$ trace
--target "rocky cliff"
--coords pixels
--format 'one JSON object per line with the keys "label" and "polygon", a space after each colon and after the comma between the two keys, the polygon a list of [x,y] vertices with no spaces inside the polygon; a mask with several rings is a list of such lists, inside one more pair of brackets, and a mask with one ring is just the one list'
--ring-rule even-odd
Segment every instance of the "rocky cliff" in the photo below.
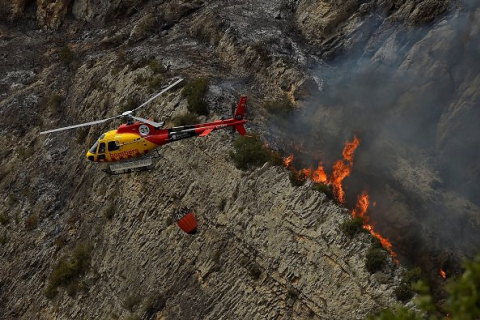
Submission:
{"label": "rocky cliff", "polygon": [[[478,10],[471,3],[455,4],[445,1],[368,1],[363,3],[324,1],[191,1],[14,1],[2,7],[0,31],[1,62],[0,96],[1,164],[1,219],[0,318],[87,319],[122,318],[229,319],[272,318],[363,319],[367,314],[395,304],[393,290],[400,284],[402,269],[390,259],[382,271],[372,275],[365,270],[365,257],[371,238],[363,233],[352,239],[338,229],[350,213],[313,189],[310,182],[301,187],[291,187],[286,168],[265,166],[245,173],[236,169],[229,157],[233,138],[227,132],[216,132],[203,139],[187,140],[163,147],[152,171],[122,176],[106,176],[98,165],[86,163],[84,152],[109,125],[39,136],[41,130],[112,116],[142,102],[173,76],[210,78],[207,96],[211,111],[207,121],[225,115],[241,93],[250,96],[247,112],[248,130],[260,132],[276,149],[288,149],[289,137],[268,135],[281,129],[268,127],[262,104],[286,94],[315,122],[300,122],[303,128],[323,128],[308,133],[324,145],[310,145],[316,151],[336,157],[337,148],[359,128],[343,118],[352,114],[346,105],[366,105],[362,90],[333,90],[353,84],[342,82],[344,72],[359,56],[370,59],[379,71],[386,61],[407,70],[430,74],[430,80],[410,83],[399,89],[387,86],[394,98],[366,94],[375,100],[400,106],[379,112],[394,122],[410,111],[428,120],[431,109],[415,108],[408,102],[425,92],[453,90],[458,99],[453,99],[451,107],[435,114],[440,130],[431,131],[426,143],[415,145],[389,131],[379,139],[368,131],[361,139],[372,137],[359,158],[359,182],[376,191],[377,197],[390,200],[378,205],[394,215],[376,215],[376,221],[400,249],[406,263],[420,260],[412,250],[412,238],[417,240],[431,272],[438,271],[439,237],[428,206],[436,199],[447,199],[453,216],[442,210],[445,223],[469,232],[451,247],[459,256],[470,254],[478,245],[471,231],[477,224],[479,210],[464,191],[442,183],[442,193],[435,189],[444,178],[430,160],[447,161],[466,146],[459,142],[467,135],[475,146],[475,112],[477,68],[470,59],[476,43]],[[176,89],[146,109],[142,115],[167,121],[186,111],[187,102]],[[171,214],[180,206],[191,206],[200,224],[197,235],[187,235],[177,227]],[[61,285],[56,296],[48,287],[62,262],[69,261],[81,274],[73,286]],[[470,17],[470,31],[458,37],[455,21],[447,14]],[[471,186],[478,186],[475,156],[467,158]],[[371,156],[393,150],[388,161],[373,170]],[[458,47],[449,43],[459,39],[464,42],[462,64],[458,62]],[[440,85],[432,80],[452,75],[451,83]],[[430,106],[447,99],[442,95],[423,104]],[[413,123],[411,133],[425,125],[423,121]],[[369,86],[372,82],[356,81],[353,87]],[[291,121],[297,124],[302,117],[300,110]],[[379,115],[368,112],[367,123]],[[310,102],[318,94],[327,99]],[[402,36],[411,29],[411,37]]]}

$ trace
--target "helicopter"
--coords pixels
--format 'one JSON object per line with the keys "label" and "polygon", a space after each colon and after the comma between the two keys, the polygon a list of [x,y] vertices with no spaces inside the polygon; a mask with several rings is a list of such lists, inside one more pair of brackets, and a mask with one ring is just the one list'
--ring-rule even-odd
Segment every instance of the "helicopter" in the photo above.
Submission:
{"label": "helicopter", "polygon": [[[121,124],[117,129],[103,133],[86,153],[86,160],[93,162],[113,163],[104,172],[111,174],[119,174],[148,168],[152,163],[152,158],[159,156],[157,147],[180,140],[197,136],[204,137],[216,130],[230,128],[242,135],[246,135],[244,115],[247,97],[242,95],[232,118],[213,121],[213,122],[179,126],[170,128],[163,128],[165,122],[157,122],[136,116],[135,112],[144,107],[161,95],[179,84],[184,79],[178,79],[172,84],[168,86],[136,108],[119,115],[100,120],[39,132],[45,134],[103,123],[120,118],[126,119],[126,123]],[[157,156],[152,152],[157,151]]]}

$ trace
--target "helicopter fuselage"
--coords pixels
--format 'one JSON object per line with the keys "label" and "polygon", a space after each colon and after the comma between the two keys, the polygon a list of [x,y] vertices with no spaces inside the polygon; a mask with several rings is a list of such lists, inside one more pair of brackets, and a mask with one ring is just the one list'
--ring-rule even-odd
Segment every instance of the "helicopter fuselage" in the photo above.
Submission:
{"label": "helicopter fuselage", "polygon": [[180,140],[196,136],[205,136],[216,130],[234,126],[241,134],[245,134],[243,125],[245,121],[242,113],[241,117],[224,120],[219,120],[208,123],[181,126],[163,129],[155,127],[149,124],[138,121],[132,124],[121,124],[117,130],[112,130],[102,134],[95,144],[87,151],[86,156],[88,160],[96,162],[114,162],[141,157],[149,153],[159,146]]}

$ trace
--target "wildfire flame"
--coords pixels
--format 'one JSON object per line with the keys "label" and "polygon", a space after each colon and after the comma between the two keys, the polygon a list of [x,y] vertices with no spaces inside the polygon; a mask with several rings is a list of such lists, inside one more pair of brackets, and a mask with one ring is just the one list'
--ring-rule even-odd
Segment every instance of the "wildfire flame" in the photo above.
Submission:
{"label": "wildfire flame", "polygon": [[440,274],[443,279],[446,279],[446,274],[444,270],[442,269],[440,269]]}
{"label": "wildfire flame", "polygon": [[294,157],[293,154],[289,156],[283,160],[283,162],[285,166],[286,167],[288,168],[293,160]]}
{"label": "wildfire flame", "polygon": [[312,176],[312,180],[317,183],[327,183],[328,180],[327,175],[325,171],[321,162],[319,162],[317,169],[313,172]]}
{"label": "wildfire flame", "polygon": [[[360,217],[363,222],[363,228],[368,231],[371,235],[379,240],[385,250],[387,250],[393,258],[397,258],[397,254],[393,250],[391,242],[386,238],[374,231],[374,224],[370,223],[370,219],[367,213],[370,203],[369,196],[366,191],[362,191],[364,192],[359,196],[358,195],[358,200],[356,206],[352,211],[352,217],[355,218]],[[398,263],[396,259],[395,260]]]}
{"label": "wildfire flame", "polygon": [[342,183],[344,179],[350,175],[353,165],[354,152],[359,145],[360,141],[355,135],[352,142],[346,142],[342,153],[343,159],[336,161],[333,167],[333,171],[331,176],[330,181],[333,187],[333,192],[336,197],[340,203],[345,204],[345,193],[343,189]]}
{"label": "wildfire flame", "polygon": [[[360,144],[360,139],[354,135],[353,141],[347,141],[342,152],[343,159],[339,160],[334,163],[332,173],[329,177],[326,173],[324,168],[321,162],[319,162],[317,169],[308,168],[302,169],[299,171],[305,179],[310,179],[317,183],[331,184],[333,189],[334,194],[340,203],[345,204],[345,192],[342,184],[344,179],[349,176],[352,170],[353,166],[354,153]],[[385,238],[374,230],[374,226],[370,221],[370,219],[367,213],[370,203],[369,195],[364,191],[358,198],[356,206],[351,213],[353,218],[360,217],[363,222],[363,228],[368,231],[371,235],[379,240],[385,250],[387,250],[394,259],[395,262],[398,263],[397,254],[393,251],[392,244],[389,239]],[[286,168],[290,167],[294,157],[293,154],[284,159],[284,164]],[[444,273],[441,269],[442,277],[444,277]],[[290,168],[295,171],[295,168]],[[373,204],[375,207],[375,202]]]}

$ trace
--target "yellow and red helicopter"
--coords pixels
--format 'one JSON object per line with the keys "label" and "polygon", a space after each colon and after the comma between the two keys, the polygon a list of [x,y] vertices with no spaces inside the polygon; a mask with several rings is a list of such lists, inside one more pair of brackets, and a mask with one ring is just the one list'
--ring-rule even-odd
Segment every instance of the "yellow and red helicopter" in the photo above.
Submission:
{"label": "yellow and red helicopter", "polygon": [[146,168],[152,164],[152,158],[151,154],[156,148],[165,144],[196,136],[205,137],[215,130],[222,129],[230,127],[235,129],[240,135],[246,135],[244,115],[247,97],[242,95],[232,118],[223,120],[217,120],[213,122],[191,125],[187,125],[163,129],[164,122],[156,122],[139,117],[134,115],[135,112],[142,108],[161,95],[183,81],[183,79],[178,79],[172,84],[168,86],[136,108],[113,117],[99,120],[55,129],[41,132],[40,134],[44,134],[103,123],[114,119],[123,118],[127,120],[127,123],[121,124],[118,129],[109,131],[101,135],[91,148],[86,152],[86,158],[90,161],[116,163],[110,165],[109,169],[104,171],[112,174],[125,173],[138,168]]}

